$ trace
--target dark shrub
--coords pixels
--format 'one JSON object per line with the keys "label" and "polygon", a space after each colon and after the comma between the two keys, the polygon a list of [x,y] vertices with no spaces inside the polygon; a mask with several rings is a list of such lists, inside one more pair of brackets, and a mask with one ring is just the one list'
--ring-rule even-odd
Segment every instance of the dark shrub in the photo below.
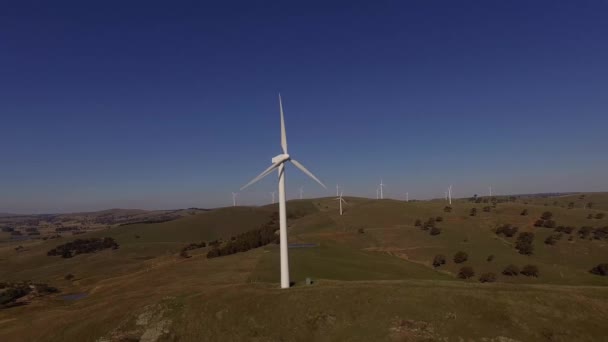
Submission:
{"label": "dark shrub", "polygon": [[539,271],[537,266],[533,265],[525,265],[521,271],[520,273],[526,276],[537,277],[538,277]]}
{"label": "dark shrub", "polygon": [[485,273],[480,276],[479,280],[481,283],[494,282],[496,281],[496,276],[494,273],[488,272],[490,273]]}
{"label": "dark shrub", "polygon": [[439,254],[435,256],[432,263],[434,267],[438,267],[445,264],[446,263],[446,259],[444,255],[440,254]]}
{"label": "dark shrub", "polygon": [[359,234],[364,234],[365,233],[364,228],[359,228],[358,231]]}
{"label": "dark shrub", "polygon": [[450,213],[452,211],[452,207],[451,206],[447,206],[445,207],[444,208],[444,212]]}
{"label": "dark shrub", "polygon": [[597,275],[604,276],[608,276],[608,263],[601,263],[603,264],[599,264],[591,269],[590,272],[591,273]]}
{"label": "dark shrub", "polygon": [[553,214],[551,212],[547,211],[545,212],[541,215],[541,219],[544,220],[550,220],[553,216]]}
{"label": "dark shrub", "polygon": [[600,228],[596,228],[593,232],[593,237],[594,239],[599,240],[608,239],[608,226]]}
{"label": "dark shrub", "polygon": [[542,227],[544,223],[544,221],[542,220],[536,220],[534,224],[534,227]]}
{"label": "dark shrub", "polygon": [[543,227],[548,228],[554,228],[556,225],[555,221],[551,220],[546,220],[543,225]]}
{"label": "dark shrub", "polygon": [[493,261],[494,257],[494,255],[489,255],[487,258],[487,262],[489,262]]}
{"label": "dark shrub", "polygon": [[475,274],[474,269],[468,266],[465,266],[460,269],[458,274],[458,278],[463,279],[468,279],[474,276]]}
{"label": "dark shrub", "polygon": [[605,214],[603,213],[598,213],[595,215],[595,219],[603,219],[605,216]]}
{"label": "dark shrub", "polygon": [[455,263],[460,263],[464,262],[468,260],[468,255],[466,252],[460,251],[455,254],[453,259]]}
{"label": "dark shrub", "polygon": [[502,271],[502,274],[508,276],[517,276],[520,272],[520,270],[516,265],[510,264]]}
{"label": "dark shrub", "polygon": [[192,257],[187,253],[187,251],[183,249],[183,251],[182,249],[179,255],[182,258],[188,258]]}
{"label": "dark shrub", "polygon": [[534,238],[534,234],[529,232],[523,232],[518,235],[515,248],[519,251],[520,254],[529,255],[533,254],[533,245],[532,243]]}
{"label": "dark shrub", "polygon": [[509,224],[504,224],[506,225],[501,226],[496,229],[496,234],[499,235],[503,235],[507,237],[513,237],[518,231],[518,227],[514,227]]}
{"label": "dark shrub", "polygon": [[439,216],[438,215],[435,219],[436,222],[441,222],[443,221],[443,217]]}
{"label": "dark shrub", "polygon": [[432,227],[430,230],[430,235],[434,235],[432,236],[439,235],[441,233],[441,229],[437,227]]}
{"label": "dark shrub", "polygon": [[470,216],[476,216],[477,212],[477,209],[476,208],[472,208],[470,211]]}
{"label": "dark shrub", "polygon": [[421,226],[422,223],[420,219],[416,219],[415,223],[414,225],[418,227]]}
{"label": "dark shrub", "polygon": [[483,208],[483,211],[486,212],[490,212],[491,211],[491,207],[487,206]]}
{"label": "dark shrub", "polygon": [[593,230],[593,228],[588,226],[584,226],[579,229],[578,234],[580,238],[585,239],[589,237]]}
{"label": "dark shrub", "polygon": [[68,274],[63,278],[66,280],[71,280],[75,278],[76,277],[72,274]]}
{"label": "dark shrub", "polygon": [[523,216],[527,216],[528,214],[528,210],[526,209],[524,209],[521,213],[520,215]]}
{"label": "dark shrub", "polygon": [[556,245],[554,244],[558,241],[557,240],[554,235],[550,235],[552,236],[547,237],[544,242],[545,244],[550,245]]}

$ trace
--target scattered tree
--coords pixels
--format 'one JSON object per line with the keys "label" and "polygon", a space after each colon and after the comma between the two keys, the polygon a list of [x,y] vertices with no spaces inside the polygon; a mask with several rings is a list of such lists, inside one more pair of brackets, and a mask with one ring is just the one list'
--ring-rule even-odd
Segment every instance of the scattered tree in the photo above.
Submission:
{"label": "scattered tree", "polygon": [[451,206],[447,206],[445,207],[444,208],[444,212],[449,213],[452,211],[452,207]]}
{"label": "scattered tree", "polygon": [[543,227],[548,228],[555,228],[556,224],[555,221],[551,220],[546,220],[543,225]]}
{"label": "scattered tree", "polygon": [[595,215],[595,219],[603,219],[605,216],[605,214],[603,213],[598,213]]}
{"label": "scattered tree", "polygon": [[506,237],[513,237],[518,231],[518,227],[514,227],[509,224],[504,224],[506,225],[501,226],[496,229],[496,234],[499,235],[503,235]]}
{"label": "scattered tree", "polygon": [[529,232],[523,232],[518,235],[515,248],[519,251],[520,254],[529,255],[533,254],[533,250],[534,248],[532,243],[534,238],[534,234]]}
{"label": "scattered tree", "polygon": [[446,259],[444,255],[440,254],[439,254],[435,256],[432,263],[434,267],[438,267],[445,264],[446,263]]}
{"label": "scattered tree", "polygon": [[470,211],[470,216],[476,216],[477,212],[477,209],[476,208],[472,208]]}
{"label": "scattered tree", "polygon": [[502,271],[502,274],[508,276],[517,276],[520,272],[520,270],[516,265],[510,264]]}
{"label": "scattered tree", "polygon": [[578,234],[581,239],[585,239],[589,237],[593,230],[593,228],[588,226],[583,226],[578,230]]}
{"label": "scattered tree", "polygon": [[597,265],[590,270],[590,273],[597,275],[604,276],[608,276],[608,263],[603,263]]}
{"label": "scattered tree", "polygon": [[492,262],[494,258],[494,255],[489,255],[487,258],[487,262]]}
{"label": "scattered tree", "polygon": [[539,271],[537,266],[533,265],[525,265],[522,269],[520,273],[526,276],[533,277],[538,277]]}
{"label": "scattered tree", "polygon": [[462,263],[468,260],[468,255],[466,252],[460,251],[455,254],[453,259],[455,263]]}
{"label": "scattered tree", "polygon": [[66,275],[65,275],[64,279],[69,281],[70,280],[74,279],[76,277],[72,274],[70,273]]}
{"label": "scattered tree", "polygon": [[534,227],[542,227],[544,223],[544,221],[539,219],[540,220],[536,220],[534,224]]}
{"label": "scattered tree", "polygon": [[436,222],[441,222],[443,221],[443,217],[439,216],[438,215],[435,219]]}
{"label": "scattered tree", "polygon": [[433,227],[431,228],[429,233],[433,236],[438,235],[441,233],[441,229],[437,227]]}
{"label": "scattered tree", "polygon": [[553,216],[553,214],[551,212],[547,211],[545,212],[541,215],[541,219],[544,220],[550,220]]}
{"label": "scattered tree", "polygon": [[496,281],[496,276],[494,273],[488,272],[490,273],[485,273],[480,276],[479,280],[481,283],[494,282]]}
{"label": "scattered tree", "polygon": [[523,216],[527,216],[528,214],[528,209],[524,209],[521,213],[520,215]]}
{"label": "scattered tree", "polygon": [[475,273],[472,267],[466,266],[460,269],[458,274],[458,278],[463,279],[468,279],[474,276],[475,274]]}
{"label": "scattered tree", "polygon": [[414,225],[418,227],[421,226],[422,223],[420,219],[416,219],[415,223]]}
{"label": "scattered tree", "polygon": [[358,231],[359,234],[364,234],[365,233],[364,228],[359,228]]}

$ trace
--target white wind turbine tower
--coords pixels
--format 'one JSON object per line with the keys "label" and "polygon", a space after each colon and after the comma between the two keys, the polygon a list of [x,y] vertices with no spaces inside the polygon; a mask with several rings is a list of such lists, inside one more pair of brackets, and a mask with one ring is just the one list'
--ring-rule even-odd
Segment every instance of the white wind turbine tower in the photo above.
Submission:
{"label": "white wind turbine tower", "polygon": [[274,191],[270,193],[272,197],[272,204],[275,204],[275,193]]}
{"label": "white wind turbine tower", "polygon": [[489,197],[492,197],[492,188],[490,185],[489,190]]}
{"label": "white wind turbine tower", "polygon": [[232,192],[233,207],[237,205],[237,197],[238,193],[236,193]]}
{"label": "white wind turbine tower", "polygon": [[377,188],[376,191],[376,199],[379,199],[379,188]]}
{"label": "white wind turbine tower", "polygon": [[342,194],[343,194],[342,192],[338,195],[340,196],[334,199],[339,201],[339,210],[341,217],[343,214],[342,203],[347,204],[347,202],[343,199]]}
{"label": "white wind turbine tower", "polygon": [[452,186],[451,184],[448,188],[448,195],[449,203],[451,206],[452,202]]}
{"label": "white wind turbine tower", "polygon": [[288,153],[282,101],[279,93],[279,100],[281,127],[281,143],[282,153],[272,158],[272,165],[240,189],[244,189],[270,174],[273,170],[278,169],[279,212],[280,224],[280,257],[281,279],[281,288],[289,288],[290,284],[289,270],[288,253],[287,225],[286,216],[285,181],[285,165],[289,160],[295,166],[322,186],[326,188],[324,184],[301,164],[292,158]]}
{"label": "white wind turbine tower", "polygon": [[300,200],[303,199],[303,187],[300,187],[299,192],[299,198]]}
{"label": "white wind turbine tower", "polygon": [[409,202],[409,194],[410,193],[406,192],[406,202]]}
{"label": "white wind turbine tower", "polygon": [[381,181],[379,185],[380,195],[380,199],[383,199],[383,189],[384,185],[382,179],[381,180]]}
{"label": "white wind turbine tower", "polygon": [[336,196],[339,196],[339,186],[340,185],[336,184]]}

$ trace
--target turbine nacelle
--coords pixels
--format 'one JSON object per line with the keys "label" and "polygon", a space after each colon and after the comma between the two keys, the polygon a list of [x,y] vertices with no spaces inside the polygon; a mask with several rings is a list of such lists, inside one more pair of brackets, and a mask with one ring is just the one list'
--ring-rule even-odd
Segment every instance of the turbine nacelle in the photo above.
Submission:
{"label": "turbine nacelle", "polygon": [[274,164],[278,164],[282,163],[291,159],[289,154],[279,154],[271,159],[271,162]]}

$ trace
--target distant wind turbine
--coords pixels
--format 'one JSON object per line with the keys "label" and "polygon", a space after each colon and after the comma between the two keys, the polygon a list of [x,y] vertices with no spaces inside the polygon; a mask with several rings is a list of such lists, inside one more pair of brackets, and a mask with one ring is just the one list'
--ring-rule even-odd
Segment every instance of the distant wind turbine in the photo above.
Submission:
{"label": "distant wind turbine", "polygon": [[448,195],[449,203],[451,206],[452,202],[452,185],[450,185],[448,189]]}
{"label": "distant wind turbine", "polygon": [[340,185],[336,184],[336,196],[339,196],[339,186]]}
{"label": "distant wind turbine", "polygon": [[280,258],[281,280],[281,288],[290,288],[288,250],[287,227],[285,189],[285,165],[289,161],[304,173],[318,183],[324,188],[327,188],[321,181],[302,165],[288,154],[286,133],[284,119],[282,101],[279,93],[279,100],[281,128],[281,143],[282,153],[272,158],[272,165],[240,189],[242,190],[255,183],[270,174],[273,170],[278,169],[278,175],[279,179],[278,183],[279,201],[280,241]]}
{"label": "distant wind turbine", "polygon": [[376,199],[379,199],[379,188],[377,188],[376,191]]}
{"label": "distant wind turbine", "polygon": [[406,192],[406,202],[409,202],[409,194],[410,193]]}
{"label": "distant wind turbine", "polygon": [[275,204],[275,193],[274,191],[270,193],[272,196],[272,204]]}
{"label": "distant wind turbine", "polygon": [[300,200],[303,199],[303,187],[300,187],[299,192],[299,198]]}
{"label": "distant wind turbine", "polygon": [[236,193],[232,192],[233,206],[233,207],[237,205],[237,197],[238,193]]}
{"label": "distant wind turbine", "polygon": [[347,204],[347,202],[343,199],[342,194],[341,192],[338,198],[334,199],[339,201],[339,212],[342,217],[343,214],[342,203]]}
{"label": "distant wind turbine", "polygon": [[493,187],[489,186],[489,197],[492,197],[492,188]]}
{"label": "distant wind turbine", "polygon": [[379,185],[380,193],[380,199],[383,199],[383,188],[384,186],[382,178],[381,181]]}

